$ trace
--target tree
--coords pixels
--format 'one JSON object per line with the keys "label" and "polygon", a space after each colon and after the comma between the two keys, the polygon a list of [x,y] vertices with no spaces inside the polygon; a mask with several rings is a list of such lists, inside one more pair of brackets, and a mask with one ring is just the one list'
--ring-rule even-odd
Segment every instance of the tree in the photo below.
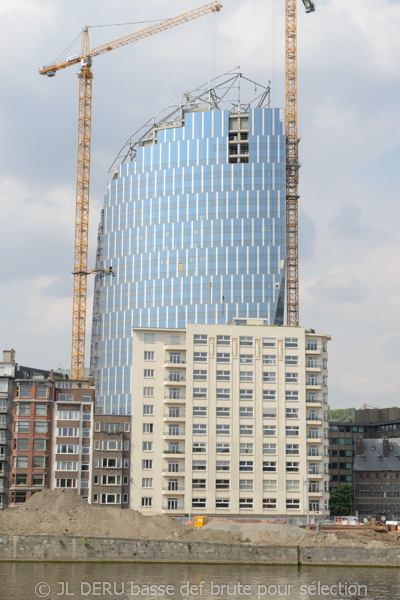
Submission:
{"label": "tree", "polygon": [[330,493],[330,509],[331,515],[351,515],[354,513],[355,509],[354,493],[351,485],[342,484],[337,487],[332,489]]}

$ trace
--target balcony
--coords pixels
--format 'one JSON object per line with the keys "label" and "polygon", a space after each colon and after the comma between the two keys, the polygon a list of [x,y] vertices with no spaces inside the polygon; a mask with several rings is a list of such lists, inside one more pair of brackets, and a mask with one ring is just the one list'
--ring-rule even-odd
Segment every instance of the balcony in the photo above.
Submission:
{"label": "balcony", "polygon": [[174,477],[172,478],[181,477],[185,477],[186,472],[182,467],[182,470],[178,471],[170,471],[167,469],[163,469],[162,474],[165,477]]}
{"label": "balcony", "polygon": [[314,469],[312,470],[308,470],[308,477],[314,479],[321,479],[323,474],[322,471]]}
{"label": "balcony", "polygon": [[175,421],[181,422],[185,421],[185,411],[183,410],[178,412],[180,413],[178,414],[174,414],[168,413],[164,414],[164,421]]}
{"label": "balcony", "polygon": [[166,385],[170,385],[174,386],[175,385],[179,386],[180,385],[185,386],[186,384],[186,378],[182,378],[184,377],[181,378],[177,380],[175,379],[165,378],[164,380],[164,384]]}
{"label": "balcony", "polygon": [[316,378],[307,378],[306,383],[306,388],[309,389],[314,389],[314,390],[318,389],[322,389],[322,382]]}
{"label": "balcony", "polygon": [[307,439],[307,443],[311,443],[318,444],[322,443],[322,434],[319,434],[319,437],[310,437],[308,434]]}
{"label": "balcony", "polygon": [[167,487],[163,487],[162,489],[162,493],[171,495],[171,494],[175,495],[176,494],[183,495],[185,492],[185,488],[182,486],[178,486],[178,488],[174,489],[170,489]]}
{"label": "balcony", "polygon": [[164,396],[164,400],[173,402],[181,400],[186,400],[186,395],[184,394],[180,394],[178,397]]}
{"label": "balcony", "polygon": [[168,439],[171,438],[175,439],[180,438],[185,438],[185,431],[182,429],[176,431],[174,430],[170,430],[164,431],[163,435],[164,439]]}
{"label": "balcony", "polygon": [[316,344],[311,342],[306,344],[306,354],[315,355],[321,354],[322,348]]}
{"label": "balcony", "polygon": [[165,449],[163,452],[164,457],[168,458],[178,455],[178,458],[182,457],[183,458],[186,453],[184,449],[175,450],[171,450]]}
{"label": "balcony", "polygon": [[318,364],[310,364],[306,363],[306,371],[308,372],[312,372],[317,373],[322,371],[322,365]]}
{"label": "balcony", "polygon": [[308,453],[307,456],[307,460],[314,460],[321,461],[323,456],[322,454],[314,454]]}
{"label": "balcony", "polygon": [[182,341],[175,341],[170,340],[169,342],[165,342],[165,350],[176,350],[186,352],[186,342]]}
{"label": "balcony", "polygon": [[7,422],[5,421],[0,421],[0,429],[3,430],[7,429]]}
{"label": "balcony", "polygon": [[310,425],[321,425],[322,423],[322,417],[318,415],[310,414],[306,416],[306,423]]}
{"label": "balcony", "polygon": [[322,399],[306,399],[306,405],[308,406],[319,407],[317,408],[322,407]]}
{"label": "balcony", "polygon": [[0,407],[0,414],[6,414],[8,411],[8,407]]}
{"label": "balcony", "polygon": [[164,366],[167,368],[186,368],[186,361],[182,360],[181,359],[178,363],[176,360],[172,360],[168,357],[167,357],[164,362]]}

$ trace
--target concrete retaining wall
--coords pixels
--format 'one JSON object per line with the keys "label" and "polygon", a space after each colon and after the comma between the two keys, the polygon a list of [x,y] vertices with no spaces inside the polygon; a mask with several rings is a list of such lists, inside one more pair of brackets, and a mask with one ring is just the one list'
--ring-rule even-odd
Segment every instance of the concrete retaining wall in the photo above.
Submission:
{"label": "concrete retaining wall", "polygon": [[310,565],[351,565],[400,566],[400,547],[324,547],[319,546],[307,547],[273,545],[269,546],[259,546],[251,544],[222,544],[202,542],[191,543],[180,541],[140,540],[90,537],[31,535],[4,535],[0,536],[0,561],[109,561],[132,562],[159,562],[230,563]]}

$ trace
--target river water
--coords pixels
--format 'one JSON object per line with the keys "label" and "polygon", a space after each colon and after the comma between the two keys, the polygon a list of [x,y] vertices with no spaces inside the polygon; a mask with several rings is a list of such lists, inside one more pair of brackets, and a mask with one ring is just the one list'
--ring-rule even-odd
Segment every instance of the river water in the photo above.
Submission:
{"label": "river water", "polygon": [[293,600],[351,600],[393,600],[400,599],[400,569],[390,568],[310,567],[243,565],[146,564],[105,563],[0,563],[0,600],[36,600],[41,597],[50,600],[135,600],[153,598],[167,600],[237,600],[245,598],[275,600],[286,598]]}

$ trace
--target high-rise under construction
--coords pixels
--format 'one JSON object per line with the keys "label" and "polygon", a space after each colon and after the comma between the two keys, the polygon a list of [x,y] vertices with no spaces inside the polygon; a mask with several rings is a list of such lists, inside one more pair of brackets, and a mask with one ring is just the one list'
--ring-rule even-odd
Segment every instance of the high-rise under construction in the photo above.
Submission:
{"label": "high-rise under construction", "polygon": [[183,328],[189,323],[224,324],[235,318],[262,318],[267,324],[283,324],[285,243],[285,121],[283,109],[269,108],[269,89],[245,78],[236,69],[183,96],[154,117],[130,138],[119,154],[105,200],[100,227],[96,267],[100,269],[112,268],[113,277],[96,276],[92,340],[91,366],[96,375],[98,402],[106,414],[131,414],[132,346],[132,327]]}

